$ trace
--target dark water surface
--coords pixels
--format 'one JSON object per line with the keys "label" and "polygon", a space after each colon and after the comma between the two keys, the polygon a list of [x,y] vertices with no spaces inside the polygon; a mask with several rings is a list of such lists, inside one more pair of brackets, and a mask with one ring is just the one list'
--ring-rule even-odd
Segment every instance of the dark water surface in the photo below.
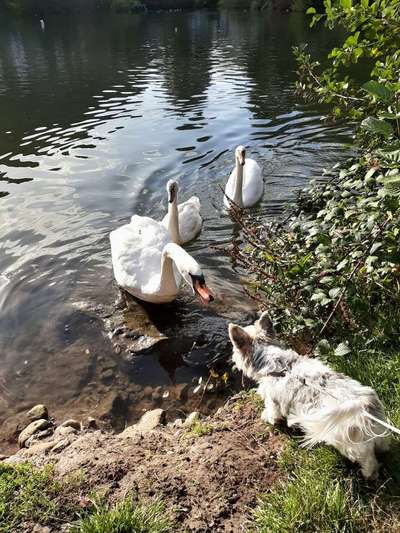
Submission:
{"label": "dark water surface", "polygon": [[[189,407],[187,383],[207,373],[205,364],[226,341],[226,321],[249,309],[228,259],[209,245],[228,243],[238,230],[222,209],[222,195],[217,185],[225,183],[233,164],[233,149],[243,143],[264,169],[265,195],[257,213],[273,218],[297,189],[344,154],[350,131],[343,126],[325,124],[314,107],[304,106],[294,94],[295,66],[290,47],[308,40],[313,53],[321,58],[332,43],[332,36],[323,30],[310,32],[302,15],[194,12],[187,14],[165,14],[48,19],[43,32],[38,20],[0,20],[0,420],[5,434],[13,431],[15,415],[35,403],[44,402],[59,416],[68,411],[80,415],[107,412],[121,424],[138,416],[143,408],[167,402],[177,410]],[[186,248],[202,265],[219,301],[206,312],[186,293],[172,306],[134,311],[132,321],[154,321],[158,329],[173,340],[150,353],[137,357],[113,347],[103,323],[118,292],[112,278],[108,233],[136,213],[162,217],[166,209],[165,183],[172,177],[180,180],[181,200],[195,193],[201,198],[204,224],[201,236]]]}

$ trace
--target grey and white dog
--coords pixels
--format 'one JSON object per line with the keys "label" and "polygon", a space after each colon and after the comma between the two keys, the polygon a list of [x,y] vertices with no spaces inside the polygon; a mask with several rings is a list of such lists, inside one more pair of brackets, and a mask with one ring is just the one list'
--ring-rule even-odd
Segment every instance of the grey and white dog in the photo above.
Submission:
{"label": "grey and white dog", "polygon": [[265,407],[261,417],[272,425],[285,418],[289,427],[298,426],[305,433],[303,445],[310,447],[322,442],[331,445],[353,462],[360,463],[362,475],[367,479],[377,478],[379,466],[374,452],[388,450],[387,431],[377,422],[368,417],[368,413],[381,420],[385,420],[384,409],[376,393],[372,388],[364,386],[357,381],[335,371],[317,359],[302,356],[292,350],[286,348],[277,341],[271,321],[265,311],[254,324],[243,328],[233,324],[229,324],[229,335],[234,348],[233,353],[233,360],[238,369],[258,383],[258,394],[264,399]]}

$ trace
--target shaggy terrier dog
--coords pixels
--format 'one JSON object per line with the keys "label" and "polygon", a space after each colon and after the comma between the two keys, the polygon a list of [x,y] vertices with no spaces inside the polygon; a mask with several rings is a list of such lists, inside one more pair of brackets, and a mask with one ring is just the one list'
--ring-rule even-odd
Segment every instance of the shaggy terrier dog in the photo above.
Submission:
{"label": "shaggy terrier dog", "polygon": [[369,416],[385,421],[384,409],[375,391],[344,375],[336,372],[317,359],[308,358],[282,346],[276,339],[274,329],[267,313],[263,313],[258,321],[251,325],[243,328],[233,324],[229,324],[229,335],[234,348],[232,357],[237,368],[259,384],[258,393],[264,400],[265,408],[262,414],[262,419],[273,425],[284,418],[287,422],[288,427],[299,426],[305,434],[303,445],[310,447],[322,442],[333,446],[342,454],[353,462],[359,463],[365,479],[375,479],[378,474],[379,466],[374,452],[388,450],[387,431]]}

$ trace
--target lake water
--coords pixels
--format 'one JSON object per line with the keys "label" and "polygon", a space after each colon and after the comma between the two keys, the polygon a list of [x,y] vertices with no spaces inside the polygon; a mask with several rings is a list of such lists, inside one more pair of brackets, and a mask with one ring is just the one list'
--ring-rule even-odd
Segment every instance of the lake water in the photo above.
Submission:
{"label": "lake water", "polygon": [[[310,31],[304,16],[234,12],[190,12],[124,16],[56,17],[47,20],[43,31],[38,20],[0,18],[0,421],[3,437],[11,443],[18,414],[37,402],[45,402],[54,416],[101,414],[118,429],[152,405],[161,405],[176,413],[197,406],[188,399],[194,380],[208,375],[206,363],[217,357],[219,347],[226,344],[226,321],[243,318],[251,307],[244,299],[238,274],[232,271],[229,259],[212,245],[228,245],[239,230],[222,208],[220,184],[224,184],[233,166],[233,149],[243,143],[264,169],[265,195],[256,212],[264,217],[275,217],[300,186],[345,155],[350,133],[346,126],[322,123],[318,108],[304,105],[294,94],[295,64],[290,47],[308,41],[312,53],[321,58],[333,43],[333,36],[323,29]],[[118,293],[112,277],[108,233],[129,220],[133,212],[162,218],[167,208],[165,185],[170,177],[180,181],[180,200],[196,194],[201,198],[204,226],[201,236],[186,248],[202,265],[218,300],[206,310],[185,291],[176,303],[155,309],[138,307],[128,319],[138,324],[154,323],[170,340],[138,356],[110,338],[110,308]],[[201,400],[211,409],[218,403],[215,395]]]}

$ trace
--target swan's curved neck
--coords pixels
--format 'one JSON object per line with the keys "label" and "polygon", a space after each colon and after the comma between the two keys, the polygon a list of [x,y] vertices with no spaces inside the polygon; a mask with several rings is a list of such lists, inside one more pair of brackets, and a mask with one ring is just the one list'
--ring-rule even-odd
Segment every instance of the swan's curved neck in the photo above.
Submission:
{"label": "swan's curved neck", "polygon": [[181,240],[179,228],[179,218],[178,213],[177,196],[176,194],[172,202],[168,203],[168,230],[170,234],[172,242],[177,244],[181,244]]}
{"label": "swan's curved neck", "polygon": [[243,182],[243,172],[244,166],[240,164],[237,158],[236,159],[236,174],[235,187],[234,192],[233,201],[237,206],[242,208],[243,206],[243,198],[242,194]]}
{"label": "swan's curved neck", "polygon": [[168,249],[168,244],[164,249],[162,254],[161,261],[161,268],[160,287],[159,291],[163,294],[176,294],[179,288],[176,282],[176,279],[174,273],[173,264],[174,262]]}
{"label": "swan's curved neck", "polygon": [[175,294],[179,291],[180,281],[176,282],[173,266],[174,262],[181,276],[183,272],[195,272],[200,269],[197,263],[182,247],[174,243],[168,243],[164,248],[162,253],[161,264],[160,292],[167,294]]}

